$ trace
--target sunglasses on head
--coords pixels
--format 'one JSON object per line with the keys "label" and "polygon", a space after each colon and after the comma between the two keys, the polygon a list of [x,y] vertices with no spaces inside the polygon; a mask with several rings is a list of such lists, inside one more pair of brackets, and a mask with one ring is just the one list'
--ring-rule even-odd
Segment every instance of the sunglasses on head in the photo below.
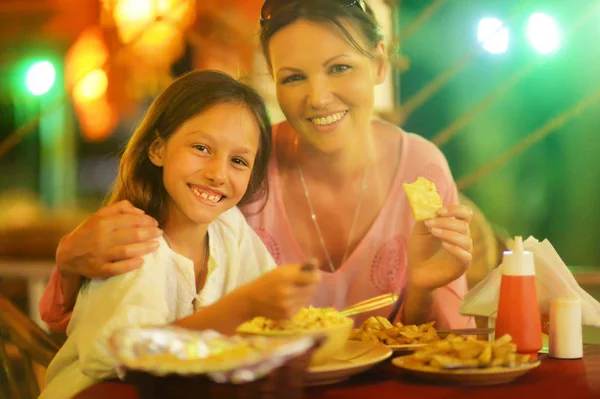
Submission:
{"label": "sunglasses on head", "polygon": [[[261,26],[269,20],[270,20],[272,16],[274,11],[279,7],[293,0],[266,0],[263,5],[261,11],[261,15],[260,20]],[[363,12],[367,13],[366,5],[364,0],[329,0],[334,1],[339,4],[346,7],[351,7],[356,6],[360,8]]]}

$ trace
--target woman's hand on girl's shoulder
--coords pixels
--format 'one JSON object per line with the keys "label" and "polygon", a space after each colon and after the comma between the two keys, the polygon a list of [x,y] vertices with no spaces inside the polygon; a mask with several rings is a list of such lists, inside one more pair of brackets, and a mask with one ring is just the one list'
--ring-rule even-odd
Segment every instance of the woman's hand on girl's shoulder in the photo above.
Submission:
{"label": "woman's hand on girl's shoulder", "polygon": [[56,262],[59,272],[64,276],[83,276],[91,278],[103,278],[121,274],[140,267],[143,263],[142,257],[158,248],[157,238],[162,234],[155,219],[151,217],[125,200],[103,207],[92,215],[72,232],[61,239],[56,252]]}

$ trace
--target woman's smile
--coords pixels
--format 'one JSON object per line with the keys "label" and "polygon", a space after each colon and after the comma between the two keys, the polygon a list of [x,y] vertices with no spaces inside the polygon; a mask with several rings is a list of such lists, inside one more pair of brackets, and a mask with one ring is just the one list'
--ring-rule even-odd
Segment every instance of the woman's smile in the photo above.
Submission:
{"label": "woman's smile", "polygon": [[310,121],[314,129],[320,132],[325,133],[336,129],[348,113],[348,109],[340,112],[325,114],[313,117],[308,118],[308,121]]}

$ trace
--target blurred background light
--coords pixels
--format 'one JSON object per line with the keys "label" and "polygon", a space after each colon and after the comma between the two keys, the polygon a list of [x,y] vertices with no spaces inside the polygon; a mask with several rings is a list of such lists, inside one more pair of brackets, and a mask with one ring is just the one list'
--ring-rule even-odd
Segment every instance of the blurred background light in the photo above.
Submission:
{"label": "blurred background light", "polygon": [[33,95],[38,96],[45,94],[53,87],[56,79],[56,71],[53,64],[48,61],[39,61],[30,66],[25,75],[25,82],[27,90]]}
{"label": "blurred background light", "polygon": [[534,13],[529,18],[527,26],[527,38],[534,49],[541,54],[549,54],[554,52],[559,48],[560,42],[560,33],[559,28],[555,20],[549,15],[542,13]]}
{"label": "blurred background light", "polygon": [[99,99],[101,97],[106,93],[108,85],[108,78],[106,72],[99,68],[97,68],[87,74],[78,82],[76,84],[73,90],[73,95],[76,102],[81,103],[87,102]]}
{"label": "blurred background light", "polygon": [[499,19],[493,18],[484,18],[479,21],[477,37],[479,42],[485,50],[491,53],[497,54],[506,52],[509,46],[509,30]]}

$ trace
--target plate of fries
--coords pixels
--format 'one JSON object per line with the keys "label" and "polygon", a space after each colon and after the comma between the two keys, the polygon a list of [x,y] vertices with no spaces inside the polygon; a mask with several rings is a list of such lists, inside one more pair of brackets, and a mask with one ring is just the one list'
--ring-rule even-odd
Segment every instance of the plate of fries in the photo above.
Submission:
{"label": "plate of fries", "polygon": [[530,355],[516,354],[516,347],[510,335],[506,335],[493,342],[478,340],[471,336],[466,338],[450,334],[444,339],[430,344],[416,350],[413,354],[393,359],[392,363],[408,374],[427,381],[441,383],[457,383],[469,385],[489,385],[509,382],[525,374],[540,365],[540,360],[532,359]]}
{"label": "plate of fries", "polygon": [[430,343],[441,340],[433,326],[434,322],[418,325],[404,325],[400,322],[393,325],[390,321],[383,317],[379,316],[373,316],[364,321],[362,325],[358,328],[353,330],[350,335],[350,340],[379,342],[396,352],[411,352],[418,348],[423,347]]}

